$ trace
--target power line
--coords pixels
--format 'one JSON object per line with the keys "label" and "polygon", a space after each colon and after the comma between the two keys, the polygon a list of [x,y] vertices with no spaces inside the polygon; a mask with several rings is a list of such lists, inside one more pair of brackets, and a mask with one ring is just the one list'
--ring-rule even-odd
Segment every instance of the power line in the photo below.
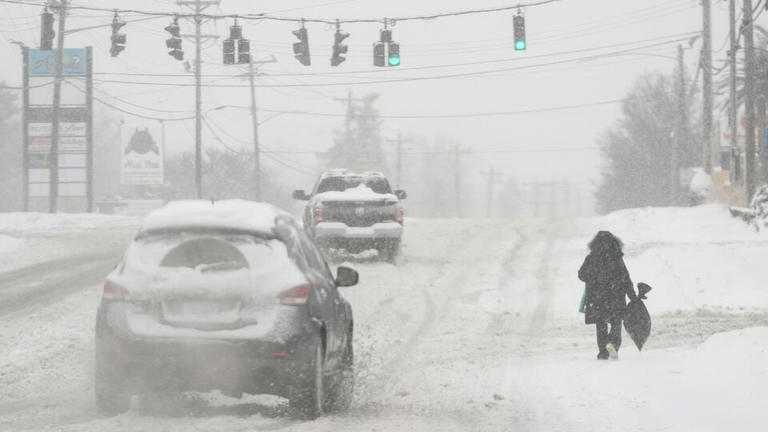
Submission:
{"label": "power line", "polygon": [[[341,77],[347,75],[358,74],[396,72],[402,72],[478,65],[522,61],[543,58],[555,57],[622,47],[650,42],[670,40],[665,43],[675,44],[699,32],[685,32],[665,36],[587,48],[521,57],[510,57],[469,62],[454,63],[424,66],[395,68],[382,68],[362,70],[345,71],[341,73],[335,72],[308,72],[286,73],[270,73],[269,76],[324,76]],[[184,74],[167,74],[104,72],[98,72],[93,75],[138,76],[167,77],[184,77],[189,76]],[[213,74],[204,76],[212,78],[236,78],[240,75]],[[644,49],[648,47],[636,47],[635,49]]]}
{"label": "power line", "polygon": [[[355,115],[356,118],[374,117],[385,119],[447,119],[462,118],[510,116],[534,113],[559,111],[566,110],[608,105],[624,102],[628,98],[622,98],[581,104],[567,105],[535,109],[511,111],[446,114],[408,115],[391,115],[383,114],[375,116]],[[333,113],[313,112],[294,110],[273,110],[260,108],[260,111],[272,113],[316,116],[327,117],[346,117],[346,114]]]}
{"label": "power line", "polygon": [[[300,84],[261,84],[254,86],[260,88],[308,87],[324,87],[383,84],[424,81],[468,77],[515,71],[582,61],[589,61],[624,53],[681,42],[683,39],[675,40],[617,51],[582,57],[529,65],[459,73],[427,76],[386,79],[377,79],[369,81],[343,82]],[[195,84],[177,83],[167,83],[143,81],[110,80],[98,79],[97,82],[106,83],[158,86],[190,87]],[[242,84],[225,84],[203,83],[205,87],[228,88],[244,88],[249,86]]]}
{"label": "power line", "polygon": [[[67,8],[73,10],[83,10],[110,13],[158,16],[191,18],[195,17],[212,20],[225,19],[234,19],[264,21],[305,22],[327,24],[326,25],[364,23],[382,23],[387,22],[391,24],[403,21],[422,20],[426,21],[440,18],[500,12],[525,8],[540,6],[561,1],[562,0],[541,0],[537,1],[493,8],[475,9],[425,15],[397,17],[376,19],[372,18],[354,19],[332,19],[269,16],[264,13],[254,14],[209,14],[199,13],[191,14],[142,10],[136,9],[113,9],[89,6],[78,6],[72,5]],[[0,0],[0,3],[42,7],[46,2],[31,3],[18,0]]]}

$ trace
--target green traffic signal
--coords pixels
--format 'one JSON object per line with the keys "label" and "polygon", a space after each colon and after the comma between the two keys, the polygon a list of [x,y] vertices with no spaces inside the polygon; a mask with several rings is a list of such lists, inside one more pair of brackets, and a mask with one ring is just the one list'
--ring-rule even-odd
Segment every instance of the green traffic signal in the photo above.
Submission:
{"label": "green traffic signal", "polygon": [[521,51],[526,49],[526,41],[524,40],[518,40],[516,41],[515,42],[515,50]]}
{"label": "green traffic signal", "polygon": [[390,55],[388,58],[388,62],[390,66],[396,66],[400,65],[400,58],[399,54],[395,55],[390,54]]}

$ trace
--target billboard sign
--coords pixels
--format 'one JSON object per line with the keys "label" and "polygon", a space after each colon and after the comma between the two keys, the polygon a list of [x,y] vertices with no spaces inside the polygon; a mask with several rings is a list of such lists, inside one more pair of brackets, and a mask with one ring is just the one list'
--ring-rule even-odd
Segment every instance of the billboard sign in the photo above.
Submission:
{"label": "billboard sign", "polygon": [[123,185],[161,185],[164,181],[164,156],[161,129],[158,125],[147,124],[143,125],[135,124],[123,124],[121,131],[121,181]]}
{"label": "billboard sign", "polygon": [[[51,50],[29,49],[29,55],[28,74],[30,77],[39,76],[55,76],[56,72],[55,62],[56,60],[56,50]],[[85,76],[87,73],[87,53],[85,48],[65,48],[63,51],[63,65],[62,74],[65,76]]]}

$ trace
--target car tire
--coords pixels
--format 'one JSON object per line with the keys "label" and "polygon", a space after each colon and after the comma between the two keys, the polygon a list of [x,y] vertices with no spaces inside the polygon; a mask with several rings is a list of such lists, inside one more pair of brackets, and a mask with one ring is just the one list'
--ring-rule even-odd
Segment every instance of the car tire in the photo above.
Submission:
{"label": "car tire", "polygon": [[399,255],[400,251],[400,240],[398,239],[386,241],[379,250],[380,259],[389,263],[394,263]]}
{"label": "car tire", "polygon": [[313,355],[306,370],[308,372],[304,383],[299,384],[293,388],[289,397],[289,406],[294,413],[301,417],[308,419],[314,419],[322,415],[325,404],[325,391],[326,387],[324,373],[324,359],[323,346],[318,335],[312,341],[312,349]]}
{"label": "car tire", "polygon": [[354,363],[354,355],[352,343],[352,332],[348,334],[345,350],[343,355],[340,369],[330,382],[327,394],[325,411],[329,412],[342,412],[348,410],[352,404],[355,384]]}
{"label": "car tire", "polygon": [[96,405],[99,412],[104,415],[112,416],[126,412],[130,409],[131,394],[125,383],[125,379],[123,374],[114,359],[97,347],[96,350],[94,374],[95,372],[94,389]]}

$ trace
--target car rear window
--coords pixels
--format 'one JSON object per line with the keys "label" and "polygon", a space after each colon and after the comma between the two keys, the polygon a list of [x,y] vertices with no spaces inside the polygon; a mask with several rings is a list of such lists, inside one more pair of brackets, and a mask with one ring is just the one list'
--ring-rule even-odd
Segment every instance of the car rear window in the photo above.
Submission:
{"label": "car rear window", "polygon": [[267,266],[276,261],[284,262],[289,259],[285,245],[280,240],[263,238],[251,235],[237,234],[221,234],[178,232],[153,235],[138,239],[130,246],[126,256],[126,266],[148,270],[164,267],[184,267],[206,272],[233,270],[246,268]]}
{"label": "car rear window", "polygon": [[388,181],[384,178],[369,178],[357,176],[339,176],[337,177],[328,177],[321,180],[317,189],[317,193],[332,192],[330,191],[342,192],[348,189],[355,188],[362,184],[374,191],[375,193],[386,194],[392,193]]}

